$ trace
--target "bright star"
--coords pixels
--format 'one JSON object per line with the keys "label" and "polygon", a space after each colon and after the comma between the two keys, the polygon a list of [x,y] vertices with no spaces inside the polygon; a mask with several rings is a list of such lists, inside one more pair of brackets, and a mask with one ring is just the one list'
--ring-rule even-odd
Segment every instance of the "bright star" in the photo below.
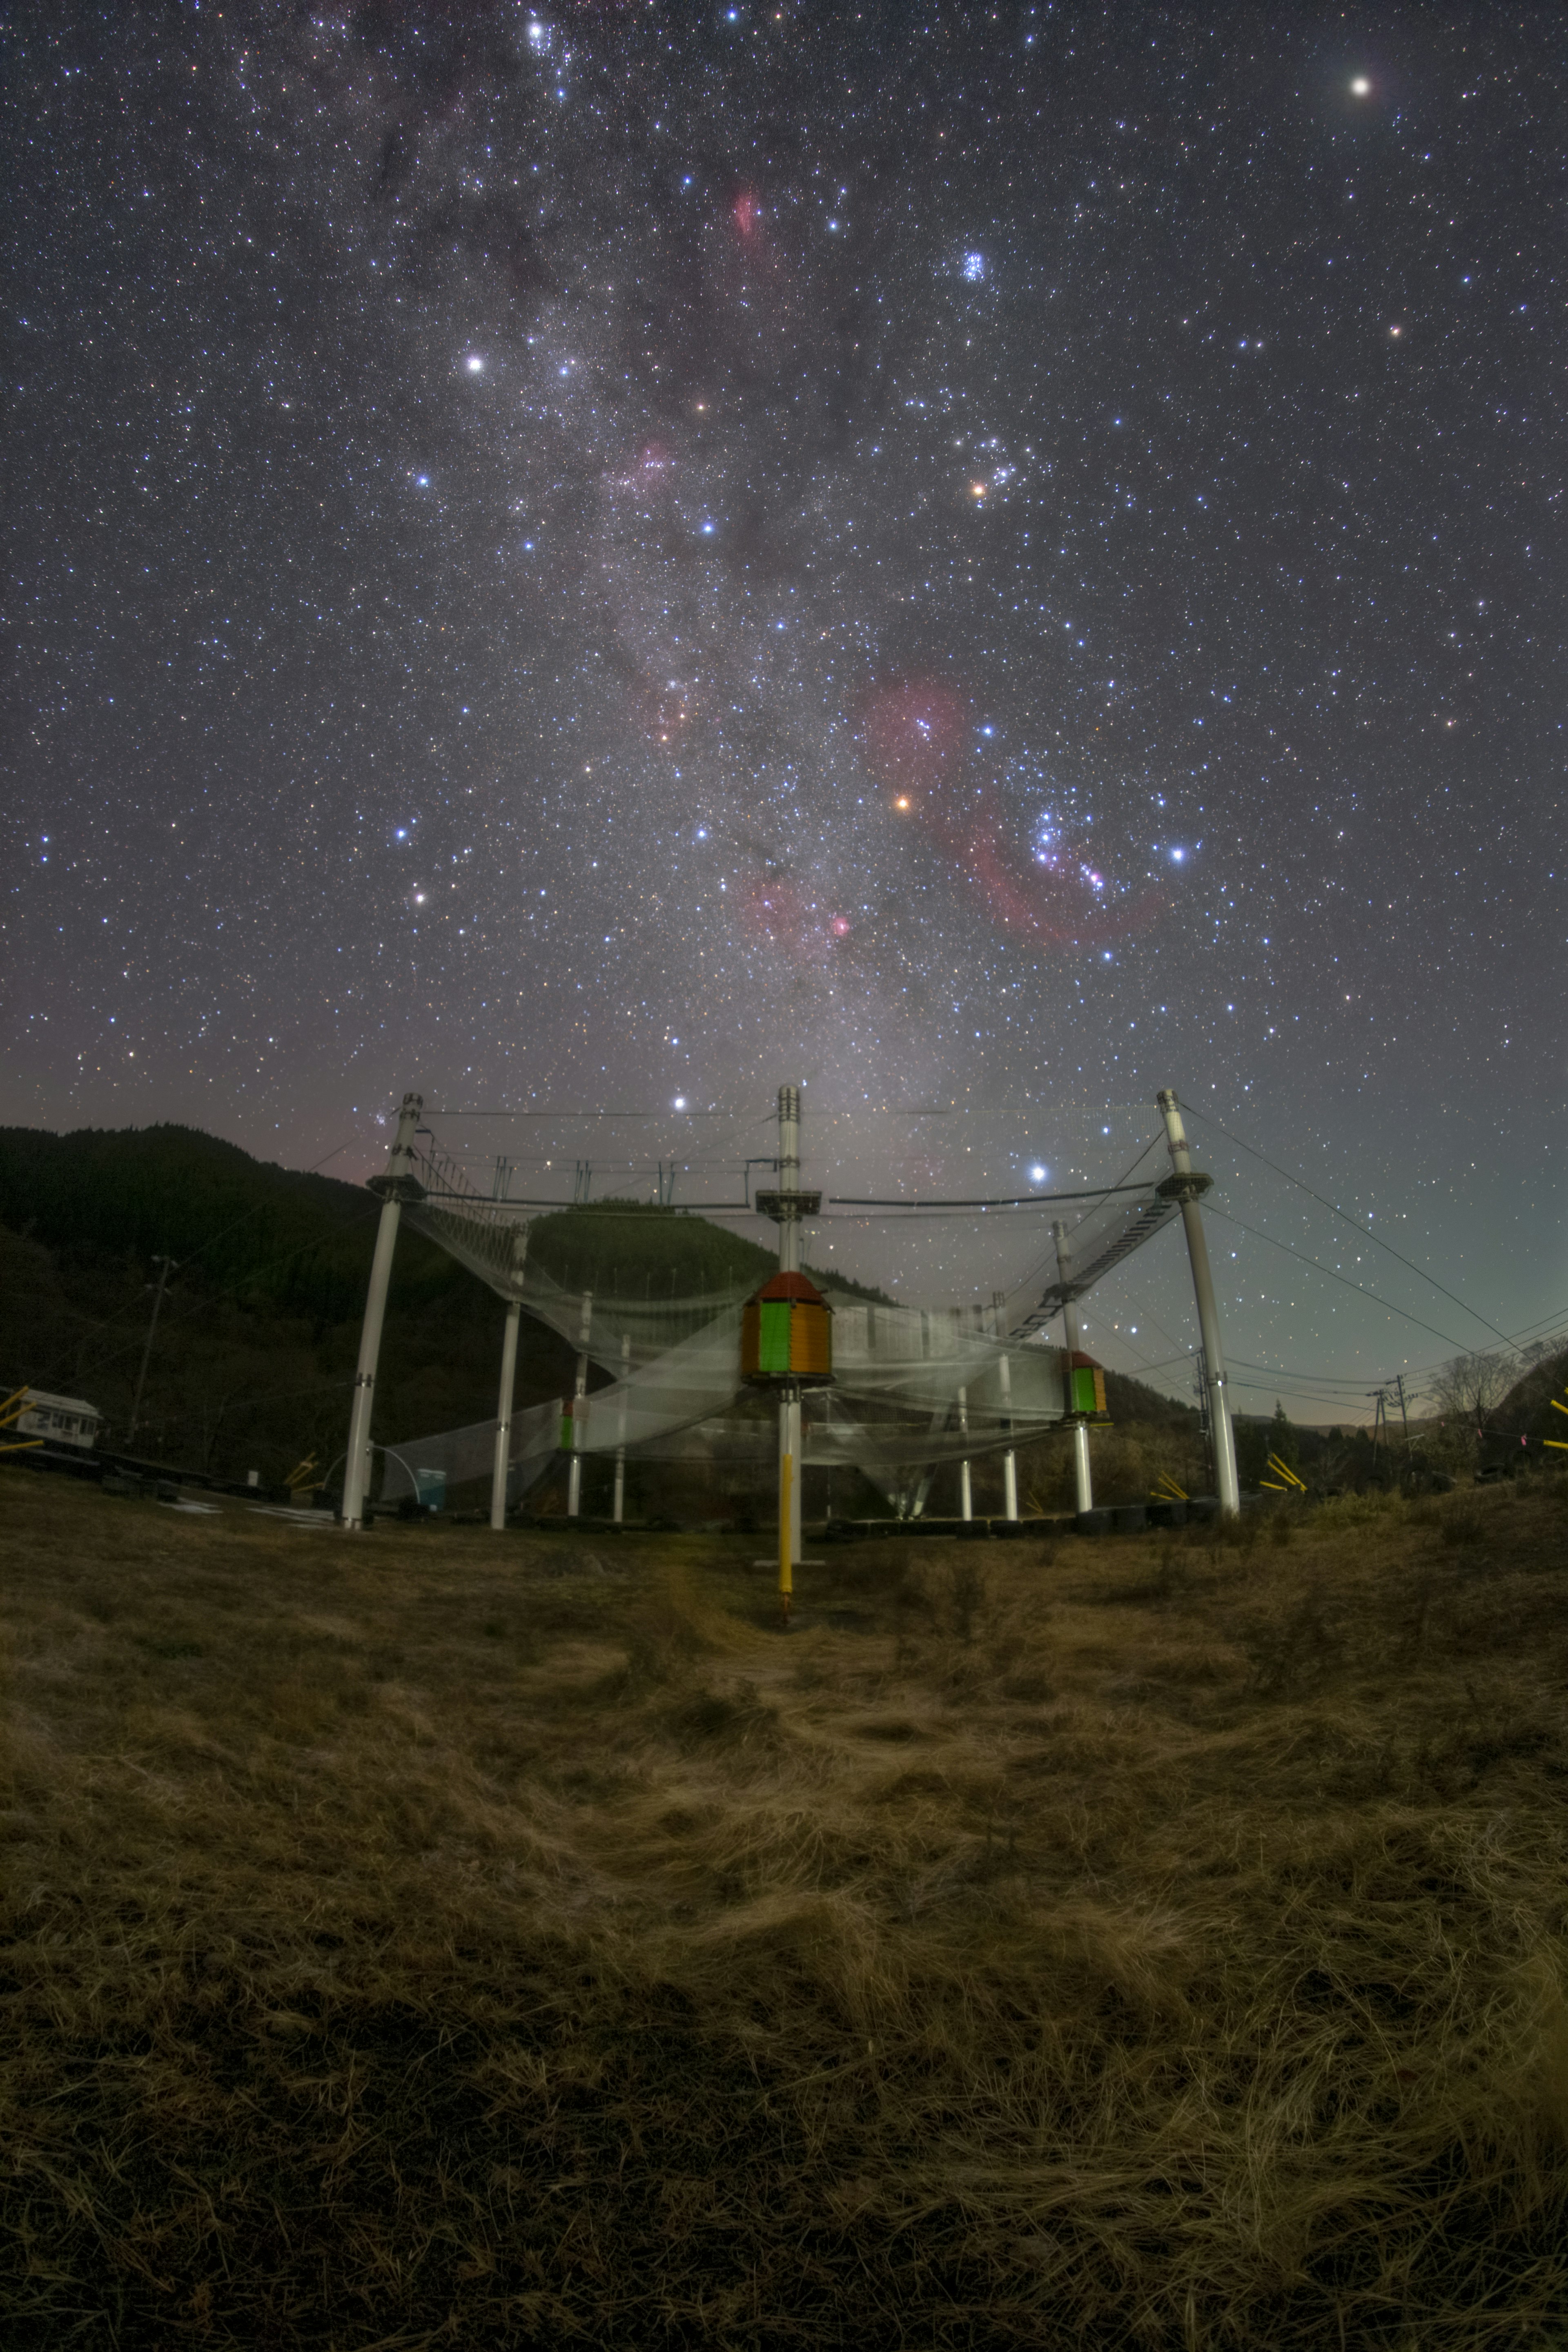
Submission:
{"label": "bright star", "polygon": [[1037,1165],[1031,1168],[1029,1171],[1029,1180],[1035,1183],[1040,1183],[1047,1180],[1048,1173],[1047,1168]]}
{"label": "bright star", "polygon": [[1357,77],[1350,84],[1352,94],[1361,98],[1370,94],[1372,84],[1365,77]]}
{"label": "bright star", "polygon": [[485,366],[484,359],[479,354],[469,354],[466,363],[468,372],[473,374],[482,373]]}
{"label": "bright star", "polygon": [[674,1098],[673,1108],[677,1111],[684,1111],[687,1107],[687,1098],[683,1097]]}

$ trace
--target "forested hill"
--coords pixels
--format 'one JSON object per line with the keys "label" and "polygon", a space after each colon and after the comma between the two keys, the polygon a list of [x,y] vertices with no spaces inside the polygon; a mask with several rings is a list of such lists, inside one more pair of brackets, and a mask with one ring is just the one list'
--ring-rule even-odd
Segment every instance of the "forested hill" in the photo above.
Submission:
{"label": "forested hill", "polygon": [[379,1202],[363,1188],[324,1175],[302,1173],[256,1160],[238,1147],[188,1127],[164,1125],[125,1130],[82,1129],[62,1135],[23,1128],[0,1129],[0,1223],[70,1260],[130,1259],[145,1265],[166,1255],[205,1286],[244,1289],[316,1323],[334,1323],[355,1312],[363,1298]]}

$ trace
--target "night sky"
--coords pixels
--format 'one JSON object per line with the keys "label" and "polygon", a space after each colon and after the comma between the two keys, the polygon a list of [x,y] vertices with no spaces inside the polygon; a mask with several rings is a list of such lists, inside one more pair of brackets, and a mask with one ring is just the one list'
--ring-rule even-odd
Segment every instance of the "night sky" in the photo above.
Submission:
{"label": "night sky", "polygon": [[[847,1190],[990,1189],[1121,1173],[1163,1083],[1373,1224],[1510,1336],[1568,1313],[1562,1229],[1564,68],[1559,8],[526,7],[498,0],[53,5],[5,16],[8,369],[4,1117],[54,1127],[186,1119],[289,1163],[363,1174],[385,1145],[378,1119],[408,1085],[442,1108],[638,1107],[669,1116],[605,1148],[700,1158],[680,1197],[732,1198],[779,1079],[800,1076]],[[1273,1401],[1276,1366],[1366,1382],[1488,1340],[1468,1318],[1194,1122],[1227,1209],[1436,1326],[1402,1324],[1237,1231],[1214,1229],[1232,1345]],[[1039,1238],[949,1221],[920,1245],[836,1231],[832,1261],[935,1298],[1016,1279]],[[1090,1336],[1127,1369],[1169,1361],[1192,1338],[1177,1239],[1141,1273],[1171,1342],[1149,1330],[1124,1280]],[[553,1181],[594,1146],[586,1128],[436,1123],[442,1140]],[[691,1138],[672,1107],[733,1111]]]}

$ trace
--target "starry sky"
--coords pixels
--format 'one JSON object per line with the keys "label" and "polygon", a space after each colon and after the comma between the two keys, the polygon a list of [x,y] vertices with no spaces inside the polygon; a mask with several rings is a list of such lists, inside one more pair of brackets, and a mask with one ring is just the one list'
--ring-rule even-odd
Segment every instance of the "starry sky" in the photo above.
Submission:
{"label": "starry sky", "polygon": [[[1163,1084],[1398,1242],[1478,1312],[1466,1316],[1194,1122],[1234,1214],[1341,1273],[1338,1286],[1238,1231],[1225,1241],[1221,1297],[1271,1404],[1280,1367],[1358,1382],[1568,1316],[1563,1232],[1563,59],[1557,9],[518,5],[511,0],[49,2],[5,15],[7,481],[4,1117],[54,1127],[188,1119],[289,1163],[363,1174],[405,1086],[444,1108],[645,1108],[669,1117],[591,1148],[689,1160],[684,1197],[731,1198],[780,1078],[801,1077],[844,1190],[985,1192],[1121,1173]],[[913,1244],[872,1226],[833,1234],[834,1262],[926,1297],[1013,1282],[1037,1242],[949,1221]],[[1171,1342],[1131,1341],[1133,1293],[1106,1302],[1127,1369],[1174,1363],[1192,1334],[1177,1243],[1148,1277]],[[591,1149],[586,1129],[439,1127],[481,1169],[498,1150],[549,1180]],[[1352,1299],[1344,1279],[1405,1304],[1435,1334]],[[674,1106],[733,1114],[692,1140]]]}

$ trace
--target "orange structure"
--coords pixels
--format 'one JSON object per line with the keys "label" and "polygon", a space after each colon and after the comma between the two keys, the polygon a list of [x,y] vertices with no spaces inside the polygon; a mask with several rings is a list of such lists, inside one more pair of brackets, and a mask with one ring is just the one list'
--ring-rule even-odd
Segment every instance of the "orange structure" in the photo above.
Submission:
{"label": "orange structure", "polygon": [[809,1278],[796,1272],[781,1272],[763,1284],[743,1307],[742,1328],[742,1377],[745,1381],[764,1386],[792,1384],[796,1387],[828,1385],[832,1381],[832,1310]]}

